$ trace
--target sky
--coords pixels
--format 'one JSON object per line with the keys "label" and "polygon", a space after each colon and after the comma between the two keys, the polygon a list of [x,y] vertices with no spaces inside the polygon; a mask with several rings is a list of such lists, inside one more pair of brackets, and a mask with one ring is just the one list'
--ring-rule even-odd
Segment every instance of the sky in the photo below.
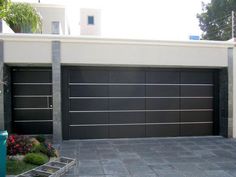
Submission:
{"label": "sky", "polygon": [[[101,28],[103,37],[126,38],[150,39],[163,40],[188,40],[190,35],[201,35],[201,31],[199,27],[198,19],[196,17],[197,13],[201,13],[201,6],[202,2],[209,4],[210,0],[41,0],[41,3],[65,4],[69,9],[70,17],[77,17],[74,13],[78,13],[79,8],[90,8],[101,9],[102,17]],[[14,1],[39,2],[36,0],[12,0]]]}

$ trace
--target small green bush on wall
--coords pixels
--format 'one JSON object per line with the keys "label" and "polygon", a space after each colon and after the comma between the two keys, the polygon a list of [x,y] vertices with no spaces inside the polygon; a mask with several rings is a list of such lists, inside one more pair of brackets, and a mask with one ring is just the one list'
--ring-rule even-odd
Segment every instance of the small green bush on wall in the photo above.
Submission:
{"label": "small green bush on wall", "polygon": [[41,32],[42,24],[41,17],[37,10],[29,4],[27,3],[12,3],[9,8],[8,12],[6,16],[6,21],[10,26],[13,30],[14,32],[19,33],[34,33]]}
{"label": "small green bush on wall", "polygon": [[48,158],[46,155],[39,153],[28,153],[24,158],[24,162],[29,163],[35,165],[42,165],[48,162],[49,159]]}

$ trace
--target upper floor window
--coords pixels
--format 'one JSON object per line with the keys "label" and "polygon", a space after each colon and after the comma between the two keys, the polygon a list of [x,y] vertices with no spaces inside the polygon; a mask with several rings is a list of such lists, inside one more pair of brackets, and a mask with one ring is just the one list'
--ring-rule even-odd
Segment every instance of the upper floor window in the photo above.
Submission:
{"label": "upper floor window", "polygon": [[88,25],[94,25],[94,16],[88,16]]}

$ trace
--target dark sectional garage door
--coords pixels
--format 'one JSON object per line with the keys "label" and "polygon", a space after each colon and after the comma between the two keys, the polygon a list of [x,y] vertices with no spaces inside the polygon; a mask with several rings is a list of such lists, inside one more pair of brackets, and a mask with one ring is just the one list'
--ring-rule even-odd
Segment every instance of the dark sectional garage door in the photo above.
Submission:
{"label": "dark sectional garage door", "polygon": [[212,70],[194,69],[192,70],[174,69],[114,68],[85,67],[63,68],[63,133],[64,139],[104,138],[139,137],[149,137],[211,135],[214,133],[214,128],[217,123],[213,119],[215,113],[217,99],[215,97],[217,88],[215,81],[217,77],[217,71]]}
{"label": "dark sectional garage door", "polygon": [[37,68],[12,68],[12,81],[13,115],[13,132],[21,134],[51,134],[52,132],[52,87],[51,70],[42,68],[43,69]]}

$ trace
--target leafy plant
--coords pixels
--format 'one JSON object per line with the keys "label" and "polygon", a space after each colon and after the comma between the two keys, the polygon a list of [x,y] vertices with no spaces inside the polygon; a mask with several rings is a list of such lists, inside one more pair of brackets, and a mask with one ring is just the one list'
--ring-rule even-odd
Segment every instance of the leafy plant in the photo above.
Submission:
{"label": "leafy plant", "polygon": [[46,142],[45,141],[46,139],[44,135],[39,135],[35,137],[40,143]]}
{"label": "leafy plant", "polygon": [[36,167],[35,165],[30,164],[26,163],[23,161],[18,160],[14,160],[8,159],[6,163],[6,167],[7,175],[17,175],[24,172],[32,169]]}
{"label": "leafy plant", "polygon": [[33,149],[32,147],[31,152],[36,153],[42,153],[48,156],[49,157],[58,157],[58,153],[56,149],[49,143],[48,143],[44,142],[46,143],[41,143],[37,145],[33,146]]}
{"label": "leafy plant", "polygon": [[40,14],[38,13],[36,9],[29,4],[27,3],[12,3],[10,7],[6,17],[6,21],[15,32],[31,32],[35,33],[36,32],[40,32],[41,30],[42,25],[41,18]]}
{"label": "leafy plant", "polygon": [[236,11],[236,1],[234,0],[211,0],[210,3],[202,3],[202,11],[200,14],[196,14],[199,21],[199,25],[201,29],[203,32],[202,37],[203,39],[212,40],[227,40],[231,39],[231,31],[232,33],[231,26],[231,21],[232,23],[231,15],[231,11]]}
{"label": "leafy plant", "polygon": [[11,4],[10,0],[0,0],[0,19],[4,19],[4,21],[6,17],[10,6]]}
{"label": "leafy plant", "polygon": [[49,160],[47,156],[41,153],[28,153],[24,158],[24,162],[29,163],[35,165],[40,165],[45,164]]}
{"label": "leafy plant", "polygon": [[20,155],[24,155],[31,151],[32,145],[32,143],[30,142],[28,137],[27,136],[17,135],[10,135],[7,140],[7,155],[15,155],[19,154]]}

